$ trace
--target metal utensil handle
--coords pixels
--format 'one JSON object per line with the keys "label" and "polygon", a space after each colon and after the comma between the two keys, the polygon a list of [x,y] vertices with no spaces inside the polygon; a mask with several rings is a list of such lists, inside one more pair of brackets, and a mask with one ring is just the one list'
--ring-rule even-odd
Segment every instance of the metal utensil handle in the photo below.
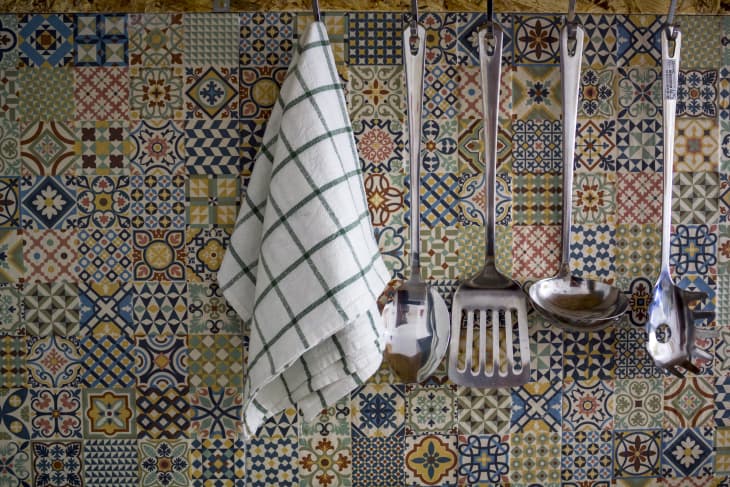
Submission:
{"label": "metal utensil handle", "polygon": [[488,27],[481,29],[478,35],[479,41],[480,69],[482,93],[482,107],[484,120],[485,156],[485,264],[494,264],[495,246],[495,225],[496,221],[495,208],[495,193],[497,162],[497,144],[499,99],[501,70],[503,31],[499,25],[491,23],[491,40]]}
{"label": "metal utensil handle", "polygon": [[[676,26],[661,30],[662,63],[663,136],[664,168],[662,219],[662,246],[661,263],[662,269],[669,270],[672,202],[673,169],[674,151],[675,125],[681,38],[681,33]],[[673,56],[670,50],[670,41],[669,36],[673,36],[674,49]]]}
{"label": "metal utensil handle", "polygon": [[566,23],[561,30],[560,41],[563,127],[563,188],[562,203],[563,204],[561,267],[558,275],[569,274],[571,222],[572,218],[572,193],[577,115],[583,46],[584,31],[580,25],[574,24],[576,34],[572,51],[569,45],[569,27]]}
{"label": "metal utensil handle", "polygon": [[410,264],[411,268],[410,280],[420,280],[420,163],[422,120],[422,107],[425,61],[425,41],[426,37],[425,28],[417,23],[415,31],[410,24],[403,31],[403,46],[406,88],[408,108],[409,156],[410,162],[410,232],[411,254]]}

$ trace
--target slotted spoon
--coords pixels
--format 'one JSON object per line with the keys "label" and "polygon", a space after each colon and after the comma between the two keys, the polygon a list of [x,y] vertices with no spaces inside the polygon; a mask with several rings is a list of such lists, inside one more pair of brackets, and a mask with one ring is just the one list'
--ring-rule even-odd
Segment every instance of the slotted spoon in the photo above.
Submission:
{"label": "slotted spoon", "polygon": [[[471,387],[492,388],[515,386],[528,382],[530,378],[530,360],[526,297],[518,284],[500,273],[496,268],[494,254],[495,226],[495,188],[496,184],[498,111],[502,51],[503,31],[498,25],[490,20],[479,32],[479,47],[483,98],[482,105],[485,121],[485,184],[486,188],[485,217],[485,263],[480,272],[460,284],[453,298],[448,376],[454,383]],[[513,329],[516,325],[519,345],[517,357],[514,350]],[[478,347],[475,341],[475,323],[478,319]],[[491,350],[487,350],[487,335],[491,335]]]}

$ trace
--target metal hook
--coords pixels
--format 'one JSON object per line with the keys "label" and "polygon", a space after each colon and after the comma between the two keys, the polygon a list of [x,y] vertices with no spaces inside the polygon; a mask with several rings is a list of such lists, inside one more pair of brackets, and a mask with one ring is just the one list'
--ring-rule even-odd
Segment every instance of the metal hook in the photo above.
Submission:
{"label": "metal hook", "polygon": [[319,5],[319,0],[312,0],[312,8],[314,19],[317,23],[321,21],[321,17]]}
{"label": "metal hook", "polygon": [[566,24],[568,31],[568,39],[575,42],[577,33],[576,7],[576,0],[569,0],[568,15],[567,14]]}
{"label": "metal hook", "polygon": [[664,25],[664,29],[665,29],[669,40],[676,41],[677,33],[677,26],[674,22],[677,4],[677,0],[671,0],[669,10],[666,21]]}
{"label": "metal hook", "polygon": [[418,0],[411,0],[410,25],[412,42],[414,37],[417,39],[418,37],[417,26],[419,13],[418,15]]}
{"label": "metal hook", "polygon": [[494,38],[494,29],[493,27],[494,23],[493,4],[493,0],[487,0],[487,14],[486,29],[486,33],[489,39]]}

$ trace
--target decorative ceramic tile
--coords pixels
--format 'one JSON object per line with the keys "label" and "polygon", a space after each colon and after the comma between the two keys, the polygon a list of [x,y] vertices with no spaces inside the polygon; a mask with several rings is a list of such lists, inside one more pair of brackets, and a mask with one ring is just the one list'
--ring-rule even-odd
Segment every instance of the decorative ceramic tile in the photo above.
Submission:
{"label": "decorative ceramic tile", "polygon": [[[691,69],[714,67],[722,65],[721,50],[718,41],[717,33],[722,32],[721,18],[714,16],[692,16],[686,15],[678,17],[677,22],[681,25],[682,35],[682,66]],[[721,40],[720,44],[725,45]]]}
{"label": "decorative ceramic tile", "polygon": [[617,217],[619,224],[655,224],[661,221],[663,181],[663,174],[651,172],[619,172],[617,176],[616,187],[618,189],[616,197],[617,207]]}
{"label": "decorative ceramic tile", "polygon": [[165,440],[141,440],[139,444],[140,476],[141,485],[157,485],[182,487],[190,485],[190,477],[188,456],[189,444],[184,440],[171,441]]}
{"label": "decorative ceramic tile", "polygon": [[271,111],[279,93],[279,88],[283,82],[287,72],[287,67],[259,66],[255,67],[241,67],[239,91],[240,103],[240,118],[266,119],[271,115]]}
{"label": "decorative ceramic tile", "polygon": [[424,116],[430,118],[456,118],[458,113],[457,96],[459,81],[459,76],[458,72],[454,66],[437,64],[428,66],[425,75],[424,94],[425,100],[423,112]]}
{"label": "decorative ceramic tile", "polygon": [[347,39],[349,56],[348,65],[386,65],[402,63],[402,45],[401,38],[403,28],[407,25],[403,20],[401,14],[390,12],[354,12],[349,14],[349,34]]}
{"label": "decorative ceramic tile", "polygon": [[616,380],[615,402],[616,406],[615,423],[615,429],[646,429],[661,428],[663,420],[663,379],[659,378],[648,379],[636,378],[637,379]]}
{"label": "decorative ceramic tile", "polygon": [[132,120],[149,119],[171,119],[180,120],[184,118],[183,105],[183,77],[175,74],[174,70],[167,68],[156,68],[134,69],[130,74],[130,109],[129,116]]}
{"label": "decorative ceramic tile", "polygon": [[206,175],[235,174],[240,173],[238,120],[187,120],[185,127],[186,168],[188,174]]}
{"label": "decorative ceramic tile", "polygon": [[[240,47],[240,65],[275,65],[287,66],[291,61],[294,48],[294,26],[295,16],[288,12],[254,12],[241,14]],[[349,20],[352,24],[352,16]]]}
{"label": "decorative ceramic tile", "polygon": [[199,284],[190,282],[188,304],[186,310],[189,314],[189,333],[194,334],[242,334],[242,323],[235,312],[227,303],[218,284],[214,283]]}
{"label": "decorative ceramic tile", "polygon": [[719,214],[718,202],[719,190],[719,175],[715,172],[703,172],[683,173],[676,173],[674,180],[672,206],[673,224],[698,224],[717,221]]}
{"label": "decorative ceramic tile", "polygon": [[674,266],[675,272],[679,274],[717,274],[717,259],[716,255],[717,245],[717,225],[702,225],[677,225],[672,233],[670,255],[670,264]]}
{"label": "decorative ceramic tile", "polygon": [[593,377],[597,377],[601,380],[609,380],[614,378],[616,366],[616,335],[609,329],[608,331],[591,333],[564,332],[563,336],[564,348],[564,371],[565,377],[572,377],[577,380],[587,380]]}
{"label": "decorative ceramic tile", "polygon": [[192,65],[211,64],[229,66],[239,65],[239,49],[238,40],[240,33],[241,19],[238,13],[220,13],[213,15],[206,13],[191,13],[184,16],[184,30],[185,64]]}
{"label": "decorative ceramic tile", "polygon": [[[246,466],[247,484],[253,487],[265,487],[271,485],[279,485],[283,487],[295,487],[299,485],[297,462],[298,462],[298,442],[296,437],[264,438],[254,437],[247,446]],[[391,455],[386,455],[384,459],[389,460]],[[402,457],[402,449],[398,452]]]}
{"label": "decorative ceramic tile", "polygon": [[615,405],[613,381],[601,381],[595,377],[585,380],[574,380],[570,377],[566,377],[563,384],[562,425],[564,431],[612,430]]}
{"label": "decorative ceramic tile", "polygon": [[194,440],[191,444],[190,457],[190,475],[194,485],[216,485],[233,486],[243,485],[245,478],[245,446],[243,440],[217,439]]}
{"label": "decorative ceramic tile", "polygon": [[19,228],[20,224],[21,203],[20,190],[20,179],[16,177],[0,177],[0,228],[6,229],[15,228]]}
{"label": "decorative ceramic tile", "polygon": [[364,176],[364,187],[369,209],[371,222],[375,226],[383,226],[391,224],[395,225],[397,217],[401,215],[405,209],[405,184],[403,175],[392,173],[366,173]]}
{"label": "decorative ceramic tile", "polygon": [[701,71],[697,70],[691,71],[685,71],[683,70],[679,72],[677,99],[677,116],[701,117],[717,117],[718,113],[717,108],[717,86],[718,74],[717,70],[711,70]]}
{"label": "decorative ceramic tile", "polygon": [[0,480],[10,485],[21,487],[30,487],[31,471],[31,462],[30,443],[6,440],[0,443],[0,462],[4,467],[3,471],[0,475]]}
{"label": "decorative ceramic tile", "polygon": [[512,251],[513,267],[513,278],[523,279],[528,277],[540,278],[554,275],[558,270],[560,258],[559,240],[561,230],[559,226],[533,225],[514,225],[513,229],[514,235],[514,243]]}
{"label": "decorative ceramic tile", "polygon": [[[7,176],[16,176],[20,175],[20,170],[21,166],[20,159],[19,138],[18,124],[14,121],[4,120],[0,119],[0,147],[3,147],[0,151],[0,174]],[[2,94],[0,90],[0,115],[2,111]],[[0,77],[0,85],[2,82]]]}
{"label": "decorative ceramic tile", "polygon": [[730,324],[730,301],[727,300],[730,299],[730,275],[721,274],[717,278],[718,296],[717,300],[718,304],[718,323],[722,325]]}
{"label": "decorative ceramic tile", "polygon": [[[74,82],[75,116],[76,120],[127,120],[129,113],[130,78],[127,68],[113,67],[86,67],[74,69]],[[147,96],[151,98],[152,94],[148,92]]]}
{"label": "decorative ceramic tile", "polygon": [[26,280],[32,282],[77,281],[76,267],[77,258],[80,241],[75,231],[61,231],[51,230],[35,231],[31,230],[22,232],[26,272]]}
{"label": "decorative ceramic tile", "polygon": [[516,433],[512,433],[509,438],[510,442],[509,455],[509,481],[518,485],[559,485],[561,470],[561,432],[547,429],[540,429]]}
{"label": "decorative ceramic tile", "polygon": [[238,389],[228,387],[222,388],[215,388],[207,387],[196,389],[190,396],[190,403],[192,407],[191,425],[192,437],[199,439],[227,438],[232,440],[236,439],[244,427],[241,419],[243,404],[243,396]]}
{"label": "decorative ceramic tile", "polygon": [[135,337],[136,345],[134,349],[135,363],[134,373],[138,387],[148,387],[153,386],[163,389],[170,387],[182,387],[187,385],[188,377],[187,363],[188,359],[188,352],[187,340],[186,336],[162,335],[152,335]]}
{"label": "decorative ceramic tile", "polygon": [[[492,435],[466,435],[458,437],[458,444],[459,464],[458,468],[459,486],[465,481],[470,485],[480,485],[484,482],[497,482],[506,481],[509,470],[509,445],[507,435],[502,436],[494,434]],[[444,459],[441,463],[449,463]]]}
{"label": "decorative ceramic tile", "polygon": [[531,382],[544,381],[548,381],[552,382],[561,381],[563,377],[562,340],[562,331],[545,321],[535,313],[528,316],[528,327],[530,331],[531,363]]}
{"label": "decorative ceramic tile", "polygon": [[128,49],[127,16],[123,14],[76,14],[74,35],[75,43],[75,66],[126,66],[128,61]]}
{"label": "decorative ceramic tile", "polygon": [[678,118],[677,123],[677,130],[675,142],[675,171],[682,172],[709,171],[717,171],[719,154],[717,141],[719,140],[717,123],[714,119],[698,118]]}
{"label": "decorative ceramic tile", "polygon": [[[717,346],[715,360],[715,371],[720,374],[726,374],[730,369],[730,329],[724,326],[723,326],[716,330],[718,334],[717,342]],[[717,385],[718,389],[722,386],[724,386],[722,377],[718,379]],[[730,413],[722,412],[723,415],[727,414],[730,418]],[[720,414],[720,409],[718,409],[718,414]],[[720,305],[721,309],[724,306]]]}
{"label": "decorative ceramic tile", "polygon": [[190,335],[189,340],[189,356],[188,360],[189,382],[192,387],[242,387],[243,381],[243,356],[242,337],[238,335]]}
{"label": "decorative ceramic tile", "polygon": [[218,67],[187,67],[184,72],[185,92],[185,115],[187,119],[237,119],[238,99],[238,68]]}
{"label": "decorative ceramic tile", "polygon": [[715,450],[716,450],[715,459],[714,470],[716,474],[722,474],[730,472],[730,429],[728,428],[720,427],[715,430],[714,442]]}
{"label": "decorative ceramic tile", "polygon": [[81,379],[85,387],[129,387],[135,384],[134,370],[135,366],[135,343],[131,337],[125,335],[115,336],[101,336],[97,337],[93,336],[82,337],[79,342],[82,355],[81,360],[84,366]]}
{"label": "decorative ceramic tile", "polygon": [[513,220],[516,225],[548,225],[560,223],[562,203],[561,175],[552,173],[534,174],[515,175],[512,184],[512,212]]}
{"label": "decorative ceramic tile", "polygon": [[330,435],[316,435],[299,437],[299,474],[301,485],[321,487],[325,486],[338,487],[351,485],[352,471],[352,455],[351,440],[348,436]]}
{"label": "decorative ceramic tile", "polygon": [[503,435],[509,432],[510,419],[512,403],[511,393],[503,389],[478,389],[459,386],[456,392],[455,401],[459,433],[480,435],[485,434],[494,434]]}
{"label": "decorative ceramic tile", "polygon": [[132,307],[133,303],[132,283],[110,282],[81,282],[79,285],[80,309],[80,324],[81,334],[105,335],[118,336],[124,333],[130,333],[133,321]]}
{"label": "decorative ceramic tile", "polygon": [[562,473],[561,477],[563,481],[576,481],[580,482],[593,481],[612,478],[612,471],[611,467],[613,450],[611,430],[594,430],[590,429],[578,431],[562,431]]}
{"label": "decorative ceramic tile", "polygon": [[33,470],[34,486],[41,487],[49,487],[82,485],[82,441],[72,441],[70,442],[33,442],[31,446],[33,455]]}
{"label": "decorative ceramic tile", "polygon": [[73,439],[82,437],[81,402],[81,389],[32,389],[30,393],[30,399],[32,439]]}
{"label": "decorative ceramic tile", "polygon": [[430,228],[434,228],[439,225],[453,226],[458,219],[458,214],[459,198],[458,193],[459,185],[458,176],[453,173],[440,174],[432,173],[427,173],[421,176],[421,189],[420,202],[422,209],[422,220],[425,225]]}
{"label": "decorative ceramic tile", "polygon": [[72,283],[56,282],[48,284],[32,284],[26,285],[23,292],[24,296],[26,327],[29,334],[41,336],[50,334],[69,335],[76,335],[79,330],[79,299],[77,286]]}
{"label": "decorative ceramic tile", "polygon": [[719,187],[718,192],[719,216],[718,221],[721,223],[726,223],[730,221],[730,175],[723,172],[719,174]]}
{"label": "decorative ceramic tile", "polygon": [[102,230],[96,229],[81,229],[78,234],[80,242],[78,249],[80,254],[77,269],[79,280],[97,282],[121,280],[121,281],[130,281],[132,276],[130,254],[132,250],[129,231],[125,229],[106,229]]}
{"label": "decorative ceramic tile", "polygon": [[559,429],[562,418],[562,391],[559,383],[542,380],[537,382],[531,382],[519,387],[513,387],[512,392],[512,404],[510,425],[510,432],[513,434],[521,432],[546,429]]}
{"label": "decorative ceramic tile", "polygon": [[[40,69],[23,69],[19,71],[17,86],[18,90],[18,108],[17,115],[20,120],[27,123],[42,120],[46,121],[53,120],[64,121],[73,119],[75,111],[73,94],[74,76],[74,71],[70,68],[57,69],[53,68],[42,68]],[[58,93],[65,93],[69,96],[58,96]],[[7,102],[12,100],[8,97]]]}
{"label": "decorative ceramic tile", "polygon": [[622,118],[642,119],[653,118],[657,116],[661,103],[662,90],[661,74],[658,68],[636,67],[618,68],[617,98],[619,105],[618,116]]}
{"label": "decorative ceramic tile", "polygon": [[579,95],[579,116],[583,116],[593,118],[611,118],[615,116],[617,112],[617,108],[615,105],[617,75],[614,69],[588,69],[583,72],[581,76],[581,83]]}
{"label": "decorative ceramic tile", "polygon": [[19,55],[19,67],[56,67],[73,65],[74,39],[74,16],[69,14],[49,15],[26,14],[19,17],[18,27]]}
{"label": "decorative ceramic tile", "polygon": [[229,236],[223,228],[189,228],[186,233],[187,241],[187,280],[193,282],[217,282],[217,273],[221,265],[225,251],[229,241]]}
{"label": "decorative ceramic tile", "polygon": [[514,15],[514,47],[516,64],[557,64],[558,58],[560,31],[560,19],[553,16],[536,16]]}
{"label": "decorative ceramic tile", "polygon": [[[404,93],[402,66],[354,66],[349,69],[351,75],[348,92],[348,103],[351,119],[376,118],[402,120],[404,116]],[[442,100],[448,105],[448,100]]]}
{"label": "decorative ceramic tile", "polygon": [[665,428],[677,427],[682,428],[690,427],[694,428],[708,425],[713,421],[714,409],[714,387],[715,379],[711,377],[696,377],[679,379],[666,377],[664,381],[664,419],[663,424]]}
{"label": "decorative ceramic tile", "polygon": [[133,66],[156,67],[178,67],[183,65],[184,36],[183,13],[173,14],[130,14],[128,18],[129,53],[129,64]]}
{"label": "decorative ceramic tile", "polygon": [[21,127],[20,152],[23,175],[53,175],[72,174],[76,172],[77,168],[80,146],[75,130],[75,125],[72,121],[68,123],[51,121],[30,123]]}
{"label": "decorative ceramic tile", "polygon": [[24,240],[19,232],[15,230],[0,230],[0,256],[4,257],[0,261],[0,283],[9,283],[18,282],[25,275],[24,254]]}
{"label": "decorative ceramic tile", "polygon": [[425,387],[414,385],[406,385],[406,402],[407,406],[406,419],[406,435],[412,435],[431,432],[456,433],[456,419],[453,390],[448,387]]}
{"label": "decorative ceramic tile", "polygon": [[[297,436],[299,429],[299,416],[296,407],[288,407],[268,418],[259,429],[257,435],[262,438],[275,438],[292,437]],[[349,408],[346,409],[349,417]],[[347,400],[342,399],[343,403]]]}
{"label": "decorative ceramic tile", "polygon": [[421,255],[422,270],[428,280],[441,279],[456,279],[458,272],[458,229],[454,227],[444,227],[440,226],[433,229],[426,229],[422,228],[420,233],[421,241]]}
{"label": "decorative ceramic tile", "polygon": [[513,74],[513,108],[516,118],[522,120],[537,119],[560,120],[561,108],[560,94],[561,86],[558,67],[550,66],[531,65],[533,66],[518,66]]}
{"label": "decorative ceramic tile", "polygon": [[[401,169],[405,160],[404,141],[404,127],[402,123],[396,120],[375,118],[371,119],[353,120],[353,130],[363,171],[367,173],[378,173],[395,171]],[[448,136],[453,134],[449,130],[442,140],[434,139],[432,143],[433,161],[437,167],[442,158],[453,159],[450,143],[453,139]],[[437,125],[435,134],[437,138],[441,129]]]}
{"label": "decorative ceramic tile", "polygon": [[403,435],[406,409],[403,385],[373,384],[365,384],[351,393],[351,417],[353,436],[382,437]]}
{"label": "decorative ceramic tile", "polygon": [[661,121],[656,119],[645,119],[619,118],[616,135],[617,162],[619,171],[637,172],[646,171],[663,171],[663,138]]}
{"label": "decorative ceramic tile", "polygon": [[425,137],[423,141],[424,154],[422,158],[423,169],[428,172],[455,172],[458,170],[457,151],[457,132],[458,124],[456,119],[441,119],[439,120],[427,120],[423,126],[423,134]]}
{"label": "decorative ceramic tile", "polygon": [[[657,225],[625,224],[620,224],[616,226],[615,250],[616,272],[624,282],[644,276],[653,276],[661,258],[661,248],[654,244],[662,239],[660,229]],[[647,291],[641,288],[640,292]]]}
{"label": "decorative ceramic tile", "polygon": [[[620,379],[643,378],[659,377],[664,374],[657,367],[646,349],[646,334],[643,328],[639,328],[646,320],[646,312],[650,298],[650,293],[653,286],[646,278],[632,282],[633,294],[629,296],[632,308],[630,317],[633,321],[632,325],[619,326],[616,331],[617,339],[616,352],[616,377]],[[637,305],[636,301],[640,301],[645,304]]]}
{"label": "decorative ceramic tile", "polygon": [[151,438],[155,439],[164,438],[172,439],[188,437],[190,432],[190,423],[191,411],[188,398],[189,394],[189,387],[177,388],[172,387],[162,390],[153,386],[148,388],[137,387],[136,392],[136,410],[137,434],[138,438]]}
{"label": "decorative ceramic tile", "polygon": [[239,177],[234,175],[222,175],[218,176],[202,175],[192,175],[187,179],[186,190],[186,221],[191,228],[204,228],[210,225],[230,229],[234,225],[241,193]]}
{"label": "decorative ceramic tile", "polygon": [[426,62],[430,64],[443,63],[451,65],[457,64],[457,31],[460,30],[458,24],[459,17],[457,13],[425,13],[420,16],[419,21],[426,29],[426,47],[425,56]]}
{"label": "decorative ceramic tile", "polygon": [[158,335],[182,335],[186,333],[186,326],[188,318],[187,299],[187,284],[183,282],[136,282],[134,296],[134,312],[135,334],[141,336],[149,334]]}
{"label": "decorative ceramic tile", "polygon": [[83,389],[83,416],[84,438],[111,438],[115,439],[126,438],[136,438],[135,407],[135,394],[134,389]]}
{"label": "decorative ceramic tile", "polygon": [[0,68],[16,68],[18,61],[18,54],[17,50],[18,42],[18,18],[14,15],[2,15],[0,18],[0,36],[3,40],[0,43]]}
{"label": "decorative ceramic tile", "polygon": [[[458,14],[458,33],[457,46],[458,64],[470,66],[475,66],[479,64],[478,41],[478,32],[483,26],[487,19],[485,13],[473,12],[464,12]],[[514,64],[513,48],[513,19],[511,15],[506,14],[495,13],[495,21],[499,23],[504,32],[502,60],[503,66]]]}
{"label": "decorative ceramic tile", "polygon": [[619,65],[644,66],[658,66],[661,58],[659,34],[663,26],[663,18],[651,15],[616,16],[614,25],[617,33],[617,43],[616,60]]}
{"label": "decorative ceramic tile", "polygon": [[[406,451],[405,455],[406,481],[410,485],[432,485],[455,486],[457,475],[457,436],[426,435],[428,436],[406,436]],[[459,465],[459,470],[469,471],[468,482],[479,478],[482,471],[480,463],[485,453],[491,457],[498,455],[506,457],[506,452],[507,445],[496,442],[498,446],[494,447],[494,442],[490,439],[487,444],[482,445],[478,437],[471,435],[466,445],[460,445],[459,450],[464,446],[463,465]],[[505,461],[502,466],[490,466],[488,473],[492,477],[497,476],[496,471],[508,468]]]}
{"label": "decorative ceramic tile", "polygon": [[22,200],[21,215],[21,224],[24,229],[44,229],[67,230],[76,226],[76,179],[72,176],[66,175],[61,177],[35,177],[29,176],[21,178],[20,195]]}
{"label": "decorative ceramic tile", "polygon": [[512,152],[514,158],[512,166],[515,173],[551,173],[561,171],[563,159],[562,148],[562,125],[560,121],[542,120],[525,120],[517,119],[512,122],[513,143]]}
{"label": "decorative ceramic tile", "polygon": [[656,477],[661,475],[660,466],[661,462],[662,430],[642,430],[640,431],[615,431],[613,439],[614,454],[613,459],[613,471],[615,478],[628,477]]}
{"label": "decorative ceramic tile", "polygon": [[128,176],[80,176],[75,178],[77,189],[77,207],[78,215],[76,219],[76,226],[80,228],[96,227],[101,228],[121,227],[127,229],[130,225],[130,217],[129,212],[131,204],[130,195],[130,180]]}
{"label": "decorative ceramic tile", "polygon": [[20,336],[25,334],[25,315],[22,285],[4,284],[0,284],[0,336],[13,335]]}
{"label": "decorative ceramic tile", "polygon": [[616,205],[614,200],[616,181],[616,175],[611,173],[603,174],[577,174],[574,181],[572,200],[574,208],[573,213],[573,223],[578,224],[603,224],[613,222],[615,218]]}
{"label": "decorative ceramic tile", "polygon": [[[18,120],[19,116],[19,106],[20,102],[19,97],[19,72],[14,69],[2,69],[0,72],[0,119],[7,122],[14,122]],[[16,127],[14,123],[9,127]],[[3,126],[7,127],[9,125],[4,123]]]}
{"label": "decorative ceramic tile", "polygon": [[[460,187],[459,191],[461,199],[459,203],[459,225],[468,226],[472,225],[483,226],[485,221],[484,215],[485,207],[485,177],[483,173],[472,175],[463,172],[460,176]],[[512,185],[513,179],[510,174],[500,173],[495,175],[495,224],[502,227],[506,227],[512,223]]]}
{"label": "decorative ceramic tile", "polygon": [[616,170],[616,120],[602,120],[596,121],[583,119],[579,119],[577,129],[575,153],[576,172],[593,172],[602,171],[611,172]]}
{"label": "decorative ceramic tile", "polygon": [[[716,276],[710,275],[699,275],[685,274],[675,280],[676,284],[683,289],[705,293],[707,297],[699,301],[697,305],[694,307],[695,311],[704,311],[714,315],[716,310],[716,299],[717,289]],[[714,318],[710,318],[709,321],[701,320],[696,321],[696,325],[705,328],[715,328]]]}
{"label": "decorative ceramic tile", "polygon": [[615,66],[616,62],[615,54],[616,50],[617,38],[616,29],[614,24],[616,17],[608,15],[583,14],[578,16],[578,20],[581,24],[585,32],[583,59],[584,66],[603,67]]}
{"label": "decorative ceramic tile", "polygon": [[27,358],[28,383],[34,387],[47,387],[51,388],[64,387],[75,387],[79,385],[82,373],[82,353],[79,347],[79,340],[73,337],[64,337],[57,335],[51,335],[47,337],[29,337],[27,341],[27,357],[23,354],[23,358]]}
{"label": "decorative ceramic tile", "polygon": [[[717,376],[715,385],[716,389],[714,402],[715,406],[714,419],[715,426],[730,426],[730,401],[728,400],[730,397],[730,381],[726,375],[718,377]],[[728,330],[723,327],[718,330],[720,333],[721,339],[726,340],[728,335]],[[718,359],[723,359],[723,362],[726,362],[725,352],[723,351],[722,357],[718,356]]]}
{"label": "decorative ceramic tile", "polygon": [[127,139],[128,131],[126,122],[120,121],[107,121],[82,121],[77,124],[80,131],[79,141],[80,139],[81,173],[94,175],[127,174],[129,170],[127,165],[130,148],[130,143]]}
{"label": "decorative ceramic tile", "polygon": [[137,228],[172,228],[179,229],[185,227],[185,191],[186,179],[182,174],[170,175],[162,174],[160,175],[148,174],[144,176],[138,175],[131,176],[130,192],[131,200],[131,206],[130,210],[132,227]]}
{"label": "decorative ceramic tile", "polygon": [[403,485],[404,479],[404,457],[405,445],[402,437],[368,437],[354,435],[352,441],[353,462],[352,471],[352,478],[353,486],[372,487],[384,485]]}
{"label": "decorative ceramic tile", "polygon": [[5,442],[12,440],[18,440],[25,441],[29,440],[31,436],[29,399],[30,397],[28,389],[22,388],[17,389],[0,389],[0,432],[0,441]]}
{"label": "decorative ceramic tile", "polygon": [[711,475],[713,472],[712,465],[714,461],[713,429],[708,427],[703,428],[693,428],[669,429],[664,431],[662,465],[663,477],[684,477],[704,475]]}
{"label": "decorative ceramic tile", "polygon": [[156,229],[154,230],[134,230],[133,235],[133,250],[132,254],[133,268],[133,276],[135,280],[154,280],[158,281],[167,280],[181,280],[185,278],[185,269],[184,265],[186,253],[184,231],[180,230],[168,230]]}
{"label": "decorative ceramic tile", "polygon": [[139,466],[136,440],[110,439],[98,440],[90,439],[84,441],[83,456],[84,485],[91,487],[103,487],[112,484],[121,487],[134,487],[138,485],[138,470]]}

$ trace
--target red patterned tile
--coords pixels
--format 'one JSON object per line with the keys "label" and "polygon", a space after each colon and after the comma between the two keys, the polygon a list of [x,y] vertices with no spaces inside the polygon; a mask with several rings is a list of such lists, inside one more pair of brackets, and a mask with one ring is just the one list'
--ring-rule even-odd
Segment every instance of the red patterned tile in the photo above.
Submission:
{"label": "red patterned tile", "polygon": [[23,231],[24,251],[26,270],[26,280],[32,282],[48,283],[56,281],[76,281],[77,277],[75,269],[78,257],[79,240],[76,231],[72,230],[66,231],[45,230],[41,231]]}
{"label": "red patterned tile", "polygon": [[513,228],[514,235],[512,252],[513,264],[513,278],[540,278],[554,275],[558,270],[560,258],[561,227],[556,225],[528,225],[522,226],[516,224]]}
{"label": "red patterned tile", "polygon": [[641,172],[623,173],[619,172],[617,177],[616,192],[618,219],[618,223],[638,223],[642,224],[659,222],[661,218],[663,174],[651,172]]}
{"label": "red patterned tile", "polygon": [[129,76],[127,68],[113,67],[90,67],[86,68],[75,68],[74,94],[77,120],[112,120],[127,119],[129,112]]}

